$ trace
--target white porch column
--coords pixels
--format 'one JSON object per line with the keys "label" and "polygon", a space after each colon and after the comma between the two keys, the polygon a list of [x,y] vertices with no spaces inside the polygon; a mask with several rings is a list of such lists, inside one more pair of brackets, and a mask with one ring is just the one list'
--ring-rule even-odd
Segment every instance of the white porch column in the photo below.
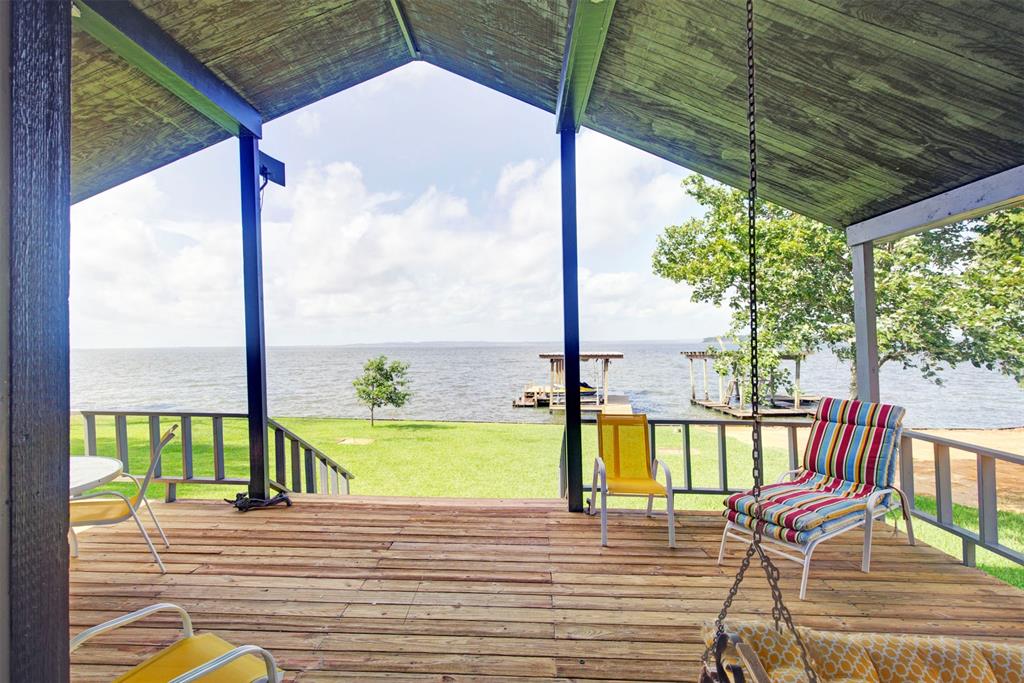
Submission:
{"label": "white porch column", "polygon": [[873,243],[869,241],[851,246],[853,270],[854,315],[856,346],[856,368],[857,396],[860,400],[876,402],[880,400],[878,364],[878,344],[876,328],[876,305],[874,271]]}

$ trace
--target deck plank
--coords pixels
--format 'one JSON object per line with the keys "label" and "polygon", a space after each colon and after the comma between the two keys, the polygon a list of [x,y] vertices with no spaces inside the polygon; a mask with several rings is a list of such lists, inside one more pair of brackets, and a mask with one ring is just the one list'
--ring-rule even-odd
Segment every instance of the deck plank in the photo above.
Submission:
{"label": "deck plank", "polygon": [[[565,512],[559,501],[479,501],[456,499],[300,498],[292,508],[240,513],[214,501],[183,501],[155,506],[173,546],[161,553],[169,572],[159,575],[137,533],[127,525],[92,529],[80,535],[81,555],[71,563],[71,632],[157,601],[172,601],[189,609],[199,630],[214,630],[234,642],[263,644],[275,653],[291,681],[563,681],[693,680],[700,655],[700,626],[715,616],[739,559],[740,545],[735,543],[723,568],[714,564],[723,521],[715,514],[687,511],[677,515],[678,550],[666,548],[663,521],[632,514],[612,514],[609,533],[611,548],[600,548],[598,520]],[[935,634],[1024,642],[1024,594],[927,546],[907,547],[904,536],[877,529],[872,574],[859,572],[860,543],[856,533],[825,543],[815,553],[807,601],[796,600],[800,568],[782,563],[782,585],[797,623],[822,629]],[[176,638],[173,618],[160,616],[104,636],[82,648],[73,658],[73,681],[104,681]],[[770,616],[771,601],[763,579],[753,574],[733,607],[737,617]]]}

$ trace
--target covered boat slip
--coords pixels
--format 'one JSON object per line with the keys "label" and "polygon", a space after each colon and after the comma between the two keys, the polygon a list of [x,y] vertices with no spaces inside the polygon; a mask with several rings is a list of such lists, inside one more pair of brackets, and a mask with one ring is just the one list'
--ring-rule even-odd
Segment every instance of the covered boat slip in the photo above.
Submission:
{"label": "covered boat slip", "polygon": [[[567,512],[561,502],[352,497],[329,500],[300,495],[294,507],[241,515],[229,513],[222,502],[181,501],[156,507],[173,545],[163,555],[169,573],[160,576],[132,528],[100,527],[82,534],[80,557],[71,563],[71,632],[153,602],[172,601],[189,609],[199,630],[212,630],[234,642],[259,643],[271,650],[292,681],[380,680],[415,681],[643,680],[692,681],[701,652],[699,627],[716,615],[741,553],[739,543],[728,548],[726,565],[715,566],[723,519],[717,513],[677,512],[678,549],[666,548],[664,521],[627,513],[610,515],[610,547],[601,549],[596,520]],[[878,524],[871,574],[860,572],[860,537],[853,533],[823,545],[816,556],[808,600],[788,602],[799,625],[841,631],[940,634],[1002,642],[1024,642],[1024,594],[925,545],[907,546],[904,536]],[[105,681],[177,637],[172,617],[143,621],[97,640],[74,654],[72,676],[75,681]],[[768,617],[771,605],[762,577],[750,577],[734,606],[736,617]],[[781,562],[783,590],[795,597],[799,582],[799,566]]]}

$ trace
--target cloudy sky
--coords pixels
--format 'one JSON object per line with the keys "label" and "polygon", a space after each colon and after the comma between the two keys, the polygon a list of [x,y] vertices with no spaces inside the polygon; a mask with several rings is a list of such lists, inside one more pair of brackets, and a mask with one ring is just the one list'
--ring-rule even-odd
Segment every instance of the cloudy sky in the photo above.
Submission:
{"label": "cloudy sky", "polygon": [[[331,344],[409,341],[506,341],[555,340],[561,336],[558,140],[549,114],[422,63],[414,63],[266,125],[262,148],[288,164],[288,187],[268,186],[263,215],[266,334],[270,345]],[[236,143],[229,141],[77,204],[72,209],[71,333],[74,348],[243,345],[244,341]],[[586,340],[694,339],[723,331],[728,313],[691,301],[688,288],[655,278],[649,262],[656,236],[665,225],[682,221],[697,210],[678,185],[688,171],[585,129],[577,142],[582,337]]]}

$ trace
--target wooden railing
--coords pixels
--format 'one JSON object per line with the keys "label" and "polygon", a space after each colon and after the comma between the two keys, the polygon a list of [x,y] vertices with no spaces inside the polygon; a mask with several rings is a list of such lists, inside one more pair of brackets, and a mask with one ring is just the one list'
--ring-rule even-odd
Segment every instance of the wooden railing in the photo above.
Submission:
{"label": "wooden railing", "polygon": [[[901,439],[900,452],[900,486],[908,498],[913,516],[936,526],[960,538],[962,542],[962,562],[970,567],[976,564],[976,550],[978,546],[1024,566],[1024,554],[999,542],[998,505],[998,494],[996,482],[996,462],[1001,461],[1024,467],[1024,456],[915,431],[905,430]],[[952,469],[950,455],[950,449],[973,454],[975,458],[979,530],[975,532],[954,522],[953,513]],[[934,463],[934,488],[936,515],[917,509],[915,498],[914,463],[914,441],[931,443]]]}
{"label": "wooden railing", "polygon": [[[84,423],[85,455],[98,455],[97,440],[97,418],[113,418],[114,450],[111,456],[120,459],[125,472],[130,472],[128,418],[133,417],[145,418],[148,424],[147,441],[151,458],[160,439],[162,419],[179,424],[181,459],[181,475],[164,474],[166,454],[154,472],[154,481],[166,484],[166,502],[176,501],[178,484],[248,486],[248,477],[228,476],[226,469],[224,434],[224,420],[248,421],[248,416],[243,413],[152,411],[130,411],[79,411]],[[268,429],[273,445],[273,462],[271,486],[277,490],[335,495],[348,495],[350,481],[354,475],[307,441],[274,420],[268,420]],[[211,423],[212,476],[196,476],[195,455],[193,444],[193,419],[209,419]]]}
{"label": "wooden railing", "polygon": [[[1024,467],[1024,456],[915,431],[904,430],[901,440],[899,461],[900,487],[906,494],[913,516],[960,538],[962,542],[962,558],[965,565],[974,566],[977,546],[1024,566],[1024,554],[999,542],[998,499],[996,481],[996,462],[1001,461]],[[673,492],[677,494],[697,494],[724,495],[746,490],[747,486],[737,487],[729,483],[727,436],[728,430],[740,430],[749,433],[751,423],[737,420],[717,419],[649,419],[651,453],[658,456],[658,427],[679,426],[679,433],[682,471],[676,475],[679,460],[663,458],[673,471]],[[952,471],[950,457],[950,449],[973,453],[976,462],[979,529],[977,533],[953,521]],[[715,466],[717,470],[717,486],[694,486],[692,429],[713,427],[717,435]],[[933,451],[935,484],[933,491],[925,492],[914,491],[914,441],[930,443]],[[798,430],[809,428],[809,420],[771,420],[763,423],[764,428],[781,428],[787,431],[788,470],[799,468],[802,457]],[[937,515],[921,510],[915,502],[915,493],[935,496]],[[563,435],[560,471],[560,496],[566,496],[565,440]],[[585,493],[591,491],[589,470],[585,461],[583,488]],[[777,473],[765,472],[765,483],[773,483]],[[593,425],[596,421],[592,418],[583,420],[585,425]]]}

